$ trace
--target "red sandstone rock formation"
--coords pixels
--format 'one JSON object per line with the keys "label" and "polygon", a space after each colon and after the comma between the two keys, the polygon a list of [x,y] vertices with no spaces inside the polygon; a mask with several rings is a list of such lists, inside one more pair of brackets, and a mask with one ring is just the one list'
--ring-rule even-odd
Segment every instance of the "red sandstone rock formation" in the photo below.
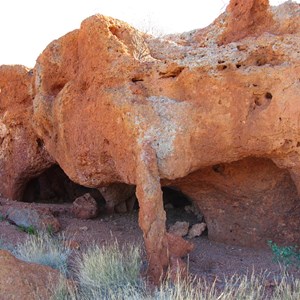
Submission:
{"label": "red sandstone rock formation", "polygon": [[51,299],[56,288],[63,279],[63,277],[58,271],[46,266],[39,265],[34,263],[27,263],[16,258],[9,252],[4,250],[0,250],[0,291],[1,299],[21,299],[28,300],[35,299],[38,297],[42,299]]}
{"label": "red sandstone rock formation", "polygon": [[[192,244],[168,233],[165,228],[165,214],[162,201],[161,183],[179,187],[197,203],[204,214],[210,238],[246,245],[263,245],[267,239],[300,243],[299,225],[300,159],[300,108],[299,104],[300,84],[299,48],[300,44],[300,12],[298,3],[287,3],[276,8],[270,8],[266,0],[234,1],[213,24],[202,30],[156,39],[142,34],[125,23],[98,14],[83,21],[80,28],[52,42],[38,58],[32,76],[22,67],[0,67],[1,142],[1,191],[5,196],[18,199],[29,179],[36,176],[51,164],[57,163],[73,181],[85,186],[99,188],[114,183],[136,184],[136,193],[140,207],[139,223],[143,231],[149,260],[149,272],[157,279],[169,263],[176,265],[179,258],[192,249]],[[23,125],[15,124],[16,111]]]}
{"label": "red sandstone rock formation", "polygon": [[0,66],[0,164],[0,193],[7,197],[14,199],[20,199],[24,190],[26,184],[30,178],[36,176],[51,165],[51,161],[43,146],[43,142],[36,134],[33,130],[31,122],[33,114],[33,109],[32,102],[35,95],[33,81],[34,78],[33,71],[21,66],[6,66]]}

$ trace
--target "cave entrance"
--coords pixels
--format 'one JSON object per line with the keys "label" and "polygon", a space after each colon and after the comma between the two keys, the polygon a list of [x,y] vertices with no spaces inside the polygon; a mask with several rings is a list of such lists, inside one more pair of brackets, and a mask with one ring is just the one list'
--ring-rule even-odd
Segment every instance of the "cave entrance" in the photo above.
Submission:
{"label": "cave entrance", "polygon": [[[164,207],[166,212],[167,222],[167,226],[168,228],[173,225],[177,222],[189,222],[190,227],[196,224],[204,222],[205,223],[204,217],[202,213],[199,209],[197,205],[186,195],[182,191],[176,187],[169,186],[162,187]],[[202,235],[207,235],[208,233],[207,228]]]}
{"label": "cave entrance", "polygon": [[105,202],[99,190],[94,188],[88,188],[75,183],[71,181],[61,168],[57,165],[53,165],[38,176],[30,180],[27,184],[24,191],[22,199],[23,202],[51,203],[68,203],[73,202],[76,198],[81,196],[86,193],[90,193],[93,198],[100,204],[104,204]]}

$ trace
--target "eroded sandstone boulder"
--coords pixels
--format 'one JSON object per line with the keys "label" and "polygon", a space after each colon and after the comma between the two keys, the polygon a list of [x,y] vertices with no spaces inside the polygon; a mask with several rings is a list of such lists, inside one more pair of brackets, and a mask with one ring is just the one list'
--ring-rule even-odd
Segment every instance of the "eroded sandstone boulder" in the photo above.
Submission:
{"label": "eroded sandstone boulder", "polygon": [[99,209],[96,200],[88,193],[87,193],[82,196],[81,196],[76,199],[75,200],[72,205],[72,212],[75,216],[76,217],[82,219],[91,219],[97,217],[99,213]]}
{"label": "eroded sandstone boulder", "polygon": [[204,223],[196,223],[198,224],[194,224],[189,230],[188,234],[188,238],[194,238],[199,236],[204,232],[206,228],[206,224]]}
{"label": "eroded sandstone boulder", "polygon": [[29,300],[34,299],[38,297],[44,299],[51,299],[55,291],[55,287],[63,280],[62,276],[58,271],[46,266],[39,265],[37,264],[24,262],[16,258],[10,253],[4,250],[0,250],[0,291],[1,299],[6,300],[20,299]]}
{"label": "eroded sandstone boulder", "polygon": [[33,108],[32,103],[35,94],[33,82],[34,78],[34,71],[19,65],[11,66],[2,65],[0,68],[0,178],[0,193],[4,196],[13,199],[21,199],[26,184],[32,177],[36,176],[46,168],[50,166],[50,159],[49,154],[45,151],[42,139],[38,138],[32,127]]}
{"label": "eroded sandstone boulder", "polygon": [[189,222],[182,221],[184,222],[176,221],[169,229],[169,233],[179,236],[183,237],[184,236],[188,234],[189,228]]}
{"label": "eroded sandstone boulder", "polygon": [[[52,42],[39,57],[31,80],[23,67],[0,67],[1,107],[1,136],[11,138],[1,139],[1,193],[12,198],[18,198],[29,178],[37,175],[48,166],[57,163],[72,181],[87,187],[100,188],[117,183],[135,186],[140,208],[139,223],[143,231],[149,262],[149,272],[157,280],[167,265],[180,263],[177,259],[193,249],[190,243],[166,232],[161,186],[165,184],[179,188],[198,204],[207,224],[209,237],[218,240],[243,244],[260,245],[268,238],[283,240],[300,244],[299,224],[300,160],[300,108],[299,103],[300,79],[300,12],[299,5],[289,2],[276,8],[270,8],[267,0],[232,0],[226,11],[207,28],[178,35],[172,35],[158,39],[143,34],[123,22],[99,15],[84,20],[80,28]],[[7,116],[15,115],[15,110],[20,112],[24,125],[15,127]],[[8,83],[13,79],[20,83],[13,88]]]}
{"label": "eroded sandstone boulder", "polygon": [[10,207],[8,205],[1,207],[1,211],[4,217],[11,223],[25,230],[28,229],[43,231],[58,232],[61,228],[59,220],[53,215],[52,211],[48,208],[42,208],[36,207],[29,205],[23,205],[19,207]]}

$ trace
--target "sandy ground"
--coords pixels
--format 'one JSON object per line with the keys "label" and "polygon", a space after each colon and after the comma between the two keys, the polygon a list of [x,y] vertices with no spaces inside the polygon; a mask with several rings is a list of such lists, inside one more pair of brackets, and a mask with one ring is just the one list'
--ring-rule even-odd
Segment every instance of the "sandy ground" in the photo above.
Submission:
{"label": "sandy ground", "polygon": [[[272,253],[270,249],[254,249],[227,245],[209,240],[205,233],[203,236],[191,239],[195,246],[195,250],[189,255],[188,259],[189,269],[191,273],[208,280],[213,280],[217,279],[220,284],[224,281],[224,277],[229,277],[235,274],[246,274],[253,271],[258,272],[266,270],[269,272],[271,277],[279,278],[281,273],[280,266],[273,261]],[[117,239],[120,244],[127,243],[139,243],[143,245],[142,233],[138,225],[138,210],[131,213],[108,215],[101,214],[98,218],[90,220],[81,220],[74,218],[70,212],[71,204],[35,204],[38,206],[43,206],[50,207],[54,211],[62,226],[62,232],[70,239],[76,241],[80,246],[80,250],[83,250],[93,243],[102,244]],[[23,242],[28,234],[21,231],[15,226],[4,220],[0,222],[0,238],[1,242],[13,247],[19,243]],[[191,223],[195,222],[195,218],[181,209],[167,209],[168,226],[178,220],[187,220]],[[300,277],[300,272],[297,270],[291,270],[294,276]],[[0,212],[4,202],[0,199]]]}

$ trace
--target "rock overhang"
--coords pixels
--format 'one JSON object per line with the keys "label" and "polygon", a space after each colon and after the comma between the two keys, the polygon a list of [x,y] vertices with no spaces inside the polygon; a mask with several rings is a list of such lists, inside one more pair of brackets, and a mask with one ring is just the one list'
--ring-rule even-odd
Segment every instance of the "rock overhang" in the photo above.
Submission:
{"label": "rock overhang", "polygon": [[[89,187],[98,187],[116,182],[123,182],[136,185],[141,208],[140,224],[144,232],[148,255],[155,254],[150,263],[156,276],[170,259],[164,249],[174,243],[173,238],[165,233],[163,209],[161,205],[160,180],[178,180],[196,171],[220,164],[242,161],[248,157],[269,159],[280,168],[287,170],[299,192],[300,188],[299,131],[299,97],[300,87],[299,76],[300,12],[299,5],[290,2],[271,9],[266,0],[248,0],[244,1],[232,1],[226,11],[210,27],[179,35],[171,35],[157,39],[136,30],[123,22],[99,15],[85,19],[80,28],[52,42],[39,57],[33,72],[21,67],[0,67],[0,102],[2,110],[1,141],[1,193],[12,198],[19,198],[24,184],[54,163],[58,163],[73,181]],[[16,111],[26,111],[19,123]],[[13,86],[7,84],[16,78],[21,85]],[[189,245],[182,242],[182,249],[192,249]],[[271,163],[264,168],[276,171]],[[255,160],[251,160],[256,171]],[[241,162],[242,167],[249,164]]]}

